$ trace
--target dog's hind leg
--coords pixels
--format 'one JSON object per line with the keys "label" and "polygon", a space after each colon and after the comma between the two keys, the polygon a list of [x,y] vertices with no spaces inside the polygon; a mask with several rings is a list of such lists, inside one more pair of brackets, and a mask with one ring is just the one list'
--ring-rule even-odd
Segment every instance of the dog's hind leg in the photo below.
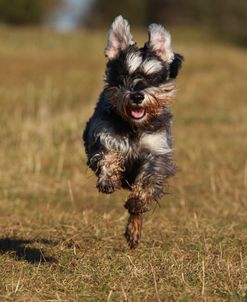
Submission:
{"label": "dog's hind leg", "polygon": [[133,248],[137,247],[139,241],[141,236],[141,230],[143,215],[143,213],[147,212],[150,208],[151,203],[154,201],[158,201],[162,195],[165,186],[167,182],[167,178],[175,173],[175,166],[172,160],[172,157],[168,155],[155,155],[149,154],[146,158],[134,183],[132,186],[128,199],[125,204],[125,208],[129,210],[130,216],[126,229],[125,236],[127,240],[130,247]]}
{"label": "dog's hind leg", "polygon": [[136,248],[139,243],[141,236],[142,223],[143,219],[143,214],[139,213],[141,214],[130,214],[126,228],[125,234],[124,234],[128,243],[130,248],[132,249]]}
{"label": "dog's hind leg", "polygon": [[146,211],[148,211],[148,207],[149,203],[148,200],[141,199],[137,194],[137,193],[134,189],[130,194],[125,206],[128,210],[130,215],[127,224],[126,229],[124,234],[130,248],[133,249],[137,247],[140,241],[141,237],[142,224],[143,220],[143,216]]}

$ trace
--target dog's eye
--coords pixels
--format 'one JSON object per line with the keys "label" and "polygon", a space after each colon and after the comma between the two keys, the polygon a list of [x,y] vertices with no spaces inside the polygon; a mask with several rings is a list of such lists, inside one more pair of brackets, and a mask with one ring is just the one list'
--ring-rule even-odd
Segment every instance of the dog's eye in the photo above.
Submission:
{"label": "dog's eye", "polygon": [[134,90],[143,90],[146,86],[143,80],[141,79],[137,79],[133,81],[133,86]]}
{"label": "dog's eye", "polygon": [[120,88],[120,87],[125,86],[126,80],[125,76],[124,75],[120,75],[116,76],[117,75],[112,75],[112,79],[111,83]]}

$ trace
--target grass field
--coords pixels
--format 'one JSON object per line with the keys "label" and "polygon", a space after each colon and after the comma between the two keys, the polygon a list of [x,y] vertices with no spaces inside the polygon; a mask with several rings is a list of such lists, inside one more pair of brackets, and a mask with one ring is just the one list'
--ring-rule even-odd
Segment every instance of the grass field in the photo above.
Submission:
{"label": "grass field", "polygon": [[[174,137],[175,155],[179,170],[176,176],[170,181],[169,194],[162,200],[161,205],[146,215],[142,240],[139,249],[129,251],[123,236],[127,215],[123,205],[128,192],[119,192],[109,196],[100,195],[95,188],[95,177],[85,164],[85,156],[81,141],[81,134],[86,121],[92,112],[103,83],[105,32],[80,32],[62,35],[36,29],[16,29],[0,28],[0,103],[1,107],[0,148],[0,301],[222,301],[247,301],[247,108],[246,103],[247,83],[247,50],[221,43],[201,33],[184,32],[174,29],[174,48],[185,55],[186,60],[178,81],[178,95],[172,106],[174,114]],[[144,42],[144,33],[137,32],[138,41]]]}

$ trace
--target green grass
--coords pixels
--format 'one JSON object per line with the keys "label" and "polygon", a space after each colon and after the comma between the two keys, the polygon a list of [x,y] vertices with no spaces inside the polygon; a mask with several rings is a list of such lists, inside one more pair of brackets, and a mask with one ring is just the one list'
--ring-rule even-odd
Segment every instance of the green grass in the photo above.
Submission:
{"label": "green grass", "polygon": [[[0,28],[0,103],[1,107],[0,148],[0,301],[128,301],[213,301],[247,301],[247,117],[246,95],[247,55],[246,50],[217,42],[213,38],[174,29],[174,48],[185,55],[186,60],[178,81],[178,95],[172,106],[174,114],[174,137],[175,155],[180,172],[170,181],[169,194],[161,202],[161,208],[157,207],[146,215],[142,241],[139,248],[133,251],[128,250],[123,234],[128,215],[122,206],[128,192],[119,192],[109,196],[100,195],[95,188],[95,177],[85,164],[85,156],[81,142],[81,134],[86,121],[92,112],[103,83],[105,32],[80,32],[62,35],[36,29],[16,29]],[[144,33],[138,32],[138,41],[144,41]]]}

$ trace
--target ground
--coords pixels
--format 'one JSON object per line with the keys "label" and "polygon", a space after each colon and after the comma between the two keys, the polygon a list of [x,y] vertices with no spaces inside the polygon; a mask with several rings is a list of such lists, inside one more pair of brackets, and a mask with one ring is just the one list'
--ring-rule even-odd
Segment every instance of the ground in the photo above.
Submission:
{"label": "ground", "polygon": [[[168,193],[162,200],[145,218],[142,242],[137,250],[129,250],[123,236],[127,215],[123,205],[127,192],[120,192],[107,196],[98,193],[95,187],[95,177],[87,167],[81,136],[86,121],[92,112],[103,83],[105,32],[85,31],[61,35],[41,29],[18,29],[1,27],[0,32],[0,100],[1,111],[0,144],[0,301],[11,301],[247,301],[247,109],[246,102],[247,54],[246,49],[220,42],[204,33],[172,29],[174,49],[185,55],[185,63],[177,84],[178,88],[177,97],[172,106],[174,117],[173,125],[175,157],[179,168],[177,174],[170,182]],[[144,42],[144,32],[135,31],[139,41]]]}

